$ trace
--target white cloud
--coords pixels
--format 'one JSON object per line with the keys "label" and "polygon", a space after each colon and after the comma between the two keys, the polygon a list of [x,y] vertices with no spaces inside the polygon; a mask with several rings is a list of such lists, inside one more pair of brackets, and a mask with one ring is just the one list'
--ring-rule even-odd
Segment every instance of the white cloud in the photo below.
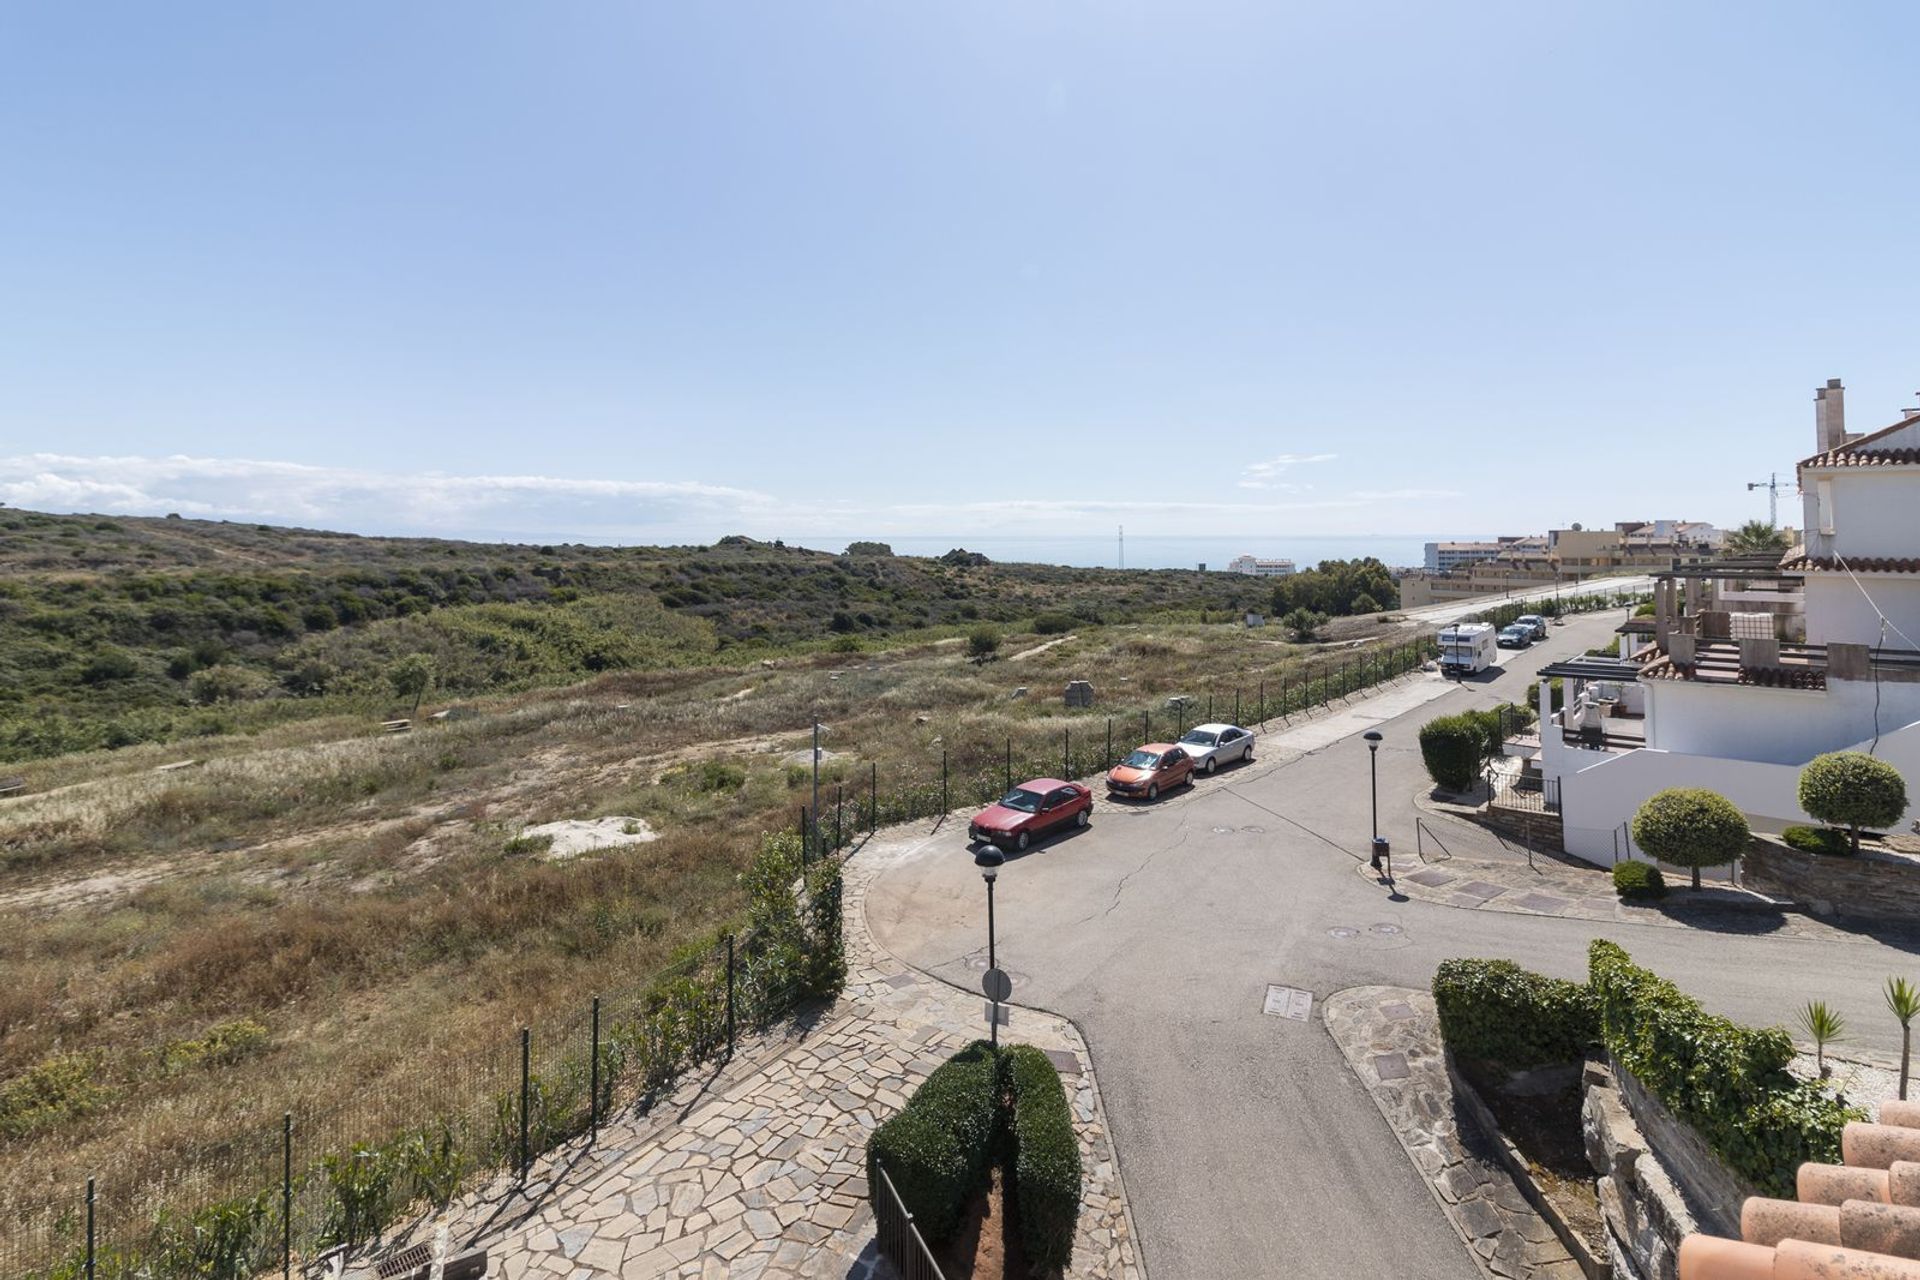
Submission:
{"label": "white cloud", "polygon": [[1296,466],[1331,461],[1338,456],[1333,453],[1301,454],[1288,453],[1269,459],[1249,464],[1245,467],[1237,484],[1239,488],[1297,490],[1299,486],[1281,482],[1278,478]]}
{"label": "white cloud", "polygon": [[1353,496],[1365,502],[1394,501],[1452,498],[1464,496],[1457,490],[1434,488],[1401,488],[1388,490],[1363,490],[1355,491]]}

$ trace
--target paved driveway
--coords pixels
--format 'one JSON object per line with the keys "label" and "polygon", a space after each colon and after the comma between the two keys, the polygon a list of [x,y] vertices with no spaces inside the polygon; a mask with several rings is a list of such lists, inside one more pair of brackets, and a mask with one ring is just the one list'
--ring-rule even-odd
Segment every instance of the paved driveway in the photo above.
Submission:
{"label": "paved driveway", "polygon": [[[1857,1046],[1885,1051],[1897,1037],[1872,1010],[1880,980],[1912,957],[1868,940],[1838,944],[1459,910],[1427,902],[1389,900],[1387,891],[1354,872],[1369,839],[1367,754],[1356,732],[1376,722],[1388,739],[1379,756],[1382,825],[1407,871],[1413,863],[1413,796],[1424,780],[1414,733],[1432,715],[1524,696],[1535,666],[1606,641],[1619,614],[1578,618],[1529,652],[1506,655],[1513,668],[1454,689],[1418,676],[1383,697],[1287,735],[1271,734],[1260,758],[1149,807],[1102,803],[1091,829],[1057,839],[1009,862],[998,881],[998,960],[1017,977],[1014,1000],[1061,1012],[1080,1024],[1093,1054],[1148,1266],[1158,1279],[1212,1275],[1474,1277],[1477,1272],[1316,1017],[1305,1024],[1261,1012],[1269,982],[1327,994],[1362,983],[1425,987],[1438,960],[1456,954],[1504,955],[1544,971],[1579,978],[1589,938],[1609,935],[1728,1015],[1766,1023],[1786,1020],[1795,1001],[1819,994],[1853,1012]],[[902,851],[872,888],[867,909],[875,938],[909,963],[971,987],[985,958],[985,891],[966,851],[964,825],[954,824]]]}

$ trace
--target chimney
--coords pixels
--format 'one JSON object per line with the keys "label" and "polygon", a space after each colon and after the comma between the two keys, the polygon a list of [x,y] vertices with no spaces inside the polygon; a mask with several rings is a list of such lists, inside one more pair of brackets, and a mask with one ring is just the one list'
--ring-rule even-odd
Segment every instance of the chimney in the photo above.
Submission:
{"label": "chimney", "polygon": [[1844,425],[1844,389],[1840,379],[1833,378],[1815,392],[1815,402],[1817,453],[1826,453],[1847,443],[1848,438]]}

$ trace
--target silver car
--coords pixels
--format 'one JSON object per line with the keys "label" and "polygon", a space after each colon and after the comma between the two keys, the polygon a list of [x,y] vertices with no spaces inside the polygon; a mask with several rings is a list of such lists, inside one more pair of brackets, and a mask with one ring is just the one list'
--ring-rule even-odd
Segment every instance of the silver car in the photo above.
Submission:
{"label": "silver car", "polygon": [[1222,764],[1253,759],[1254,732],[1239,726],[1222,723],[1207,723],[1190,728],[1179,740],[1179,745],[1192,757],[1196,770],[1211,775]]}

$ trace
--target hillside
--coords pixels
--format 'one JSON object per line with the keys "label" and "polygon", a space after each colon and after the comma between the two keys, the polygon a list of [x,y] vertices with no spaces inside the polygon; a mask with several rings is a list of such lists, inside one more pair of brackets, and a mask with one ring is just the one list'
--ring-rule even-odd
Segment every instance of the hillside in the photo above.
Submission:
{"label": "hillside", "polygon": [[234,732],[330,714],[402,715],[413,700],[402,662],[423,654],[435,696],[466,697],[577,681],[600,673],[699,667],[821,647],[850,651],[907,638],[935,638],[982,622],[1060,630],[1077,623],[1119,623],[1266,608],[1270,584],[1240,576],[1179,571],[1124,571],[812,551],[735,537],[709,547],[612,547],[475,543],[425,538],[375,538],[330,532],[189,519],[53,515],[0,509],[0,762]]}

